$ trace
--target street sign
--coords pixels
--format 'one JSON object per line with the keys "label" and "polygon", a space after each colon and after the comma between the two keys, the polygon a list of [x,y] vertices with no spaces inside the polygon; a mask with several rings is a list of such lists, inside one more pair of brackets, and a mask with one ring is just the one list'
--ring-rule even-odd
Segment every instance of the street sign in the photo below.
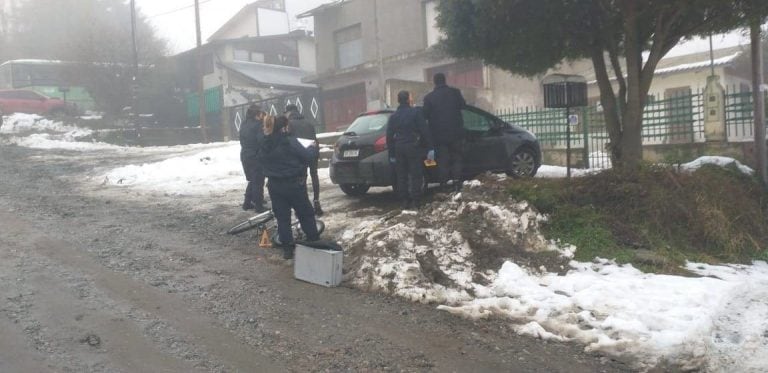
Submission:
{"label": "street sign", "polygon": [[575,126],[579,124],[579,115],[577,114],[572,114],[568,116],[568,121],[570,125]]}

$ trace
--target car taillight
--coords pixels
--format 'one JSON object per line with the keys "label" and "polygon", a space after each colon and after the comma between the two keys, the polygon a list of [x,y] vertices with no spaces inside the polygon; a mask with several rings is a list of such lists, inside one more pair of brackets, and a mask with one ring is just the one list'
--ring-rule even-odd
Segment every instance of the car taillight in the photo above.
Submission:
{"label": "car taillight", "polygon": [[381,152],[387,149],[387,141],[386,136],[381,137],[375,141],[374,146],[374,151],[377,153]]}

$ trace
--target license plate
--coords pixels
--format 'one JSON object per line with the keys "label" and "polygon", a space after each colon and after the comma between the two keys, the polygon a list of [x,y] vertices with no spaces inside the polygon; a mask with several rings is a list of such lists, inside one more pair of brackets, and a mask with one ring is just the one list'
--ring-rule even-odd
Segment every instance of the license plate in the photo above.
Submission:
{"label": "license plate", "polygon": [[345,158],[349,158],[358,157],[359,153],[359,149],[354,149],[356,150],[345,150],[343,153],[343,157]]}

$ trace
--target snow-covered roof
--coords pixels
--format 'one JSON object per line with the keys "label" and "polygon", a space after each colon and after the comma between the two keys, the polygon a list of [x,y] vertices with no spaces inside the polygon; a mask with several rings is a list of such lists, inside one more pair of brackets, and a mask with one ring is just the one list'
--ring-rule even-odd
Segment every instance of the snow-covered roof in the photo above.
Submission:
{"label": "snow-covered roof", "polygon": [[311,73],[295,67],[284,66],[260,63],[250,62],[235,61],[223,63],[225,67],[242,75],[252,80],[265,85],[282,86],[308,88],[317,88],[312,84],[303,83],[301,79],[312,74]]}
{"label": "snow-covered roof", "polygon": [[[701,52],[687,55],[670,57],[663,58],[659,63],[655,71],[655,75],[670,74],[694,70],[709,69],[713,64],[715,67],[728,66],[735,62],[744,52],[740,46],[713,50],[714,59],[711,61],[709,52]],[[588,84],[596,84],[596,79],[594,70],[590,69],[583,74],[588,81]],[[626,69],[625,65],[622,60],[622,68]]]}
{"label": "snow-covered roof", "polygon": [[710,59],[702,60],[694,62],[681,64],[657,69],[656,74],[672,73],[675,72],[690,70],[705,68],[709,68],[711,65],[718,66],[728,65],[731,63],[743,53],[741,52],[737,52],[727,56],[715,59],[710,61]]}

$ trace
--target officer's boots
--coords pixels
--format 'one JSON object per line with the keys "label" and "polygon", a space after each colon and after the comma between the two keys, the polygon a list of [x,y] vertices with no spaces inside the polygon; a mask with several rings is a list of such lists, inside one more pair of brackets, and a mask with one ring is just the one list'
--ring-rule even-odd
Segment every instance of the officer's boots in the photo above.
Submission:
{"label": "officer's boots", "polygon": [[324,212],[321,207],[319,200],[314,200],[314,209],[315,215],[319,217],[323,215],[324,213]]}
{"label": "officer's boots", "polygon": [[287,260],[293,259],[294,257],[295,245],[293,244],[287,244],[289,245],[284,245],[282,246],[283,254],[283,258]]}

